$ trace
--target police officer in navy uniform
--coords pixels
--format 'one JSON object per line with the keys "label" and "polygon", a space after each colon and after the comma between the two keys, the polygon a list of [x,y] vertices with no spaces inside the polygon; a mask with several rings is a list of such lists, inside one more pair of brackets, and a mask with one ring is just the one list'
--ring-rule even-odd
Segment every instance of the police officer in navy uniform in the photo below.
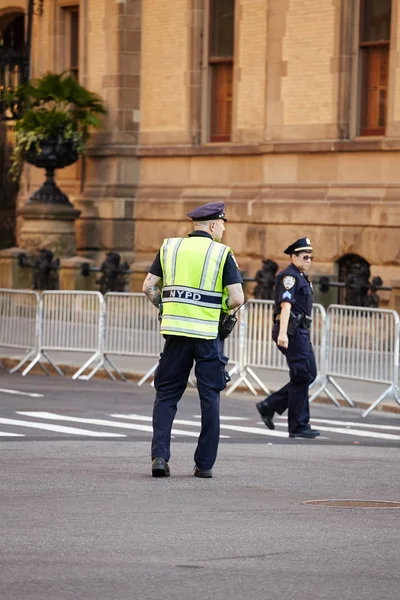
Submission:
{"label": "police officer in navy uniform", "polygon": [[290,373],[290,382],[276,392],[271,394],[263,401],[256,404],[258,410],[266,426],[271,430],[275,428],[273,417],[275,413],[282,415],[288,408],[288,429],[290,438],[314,438],[320,435],[319,431],[311,428],[309,422],[310,416],[309,409],[308,390],[311,383],[315,380],[317,373],[315,357],[310,338],[313,297],[312,284],[308,281],[307,273],[313,259],[312,253],[313,249],[309,238],[301,238],[287,248],[284,252],[291,257],[291,264],[278,274],[276,282],[276,292],[272,336],[279,349],[286,357]]}
{"label": "police officer in navy uniform", "polygon": [[230,378],[225,369],[228,359],[223,353],[223,342],[219,335],[219,319],[222,311],[228,312],[244,303],[241,275],[230,248],[220,243],[225,229],[225,205],[221,201],[203,205],[188,213],[193,222],[194,230],[187,238],[169,238],[164,241],[143,284],[143,291],[151,302],[158,307],[162,306],[161,332],[166,340],[155,375],[156,396],[153,411],[153,437],[151,451],[153,477],[163,477],[171,475],[169,466],[171,430],[178,403],[186,388],[189,376],[194,362],[197,385],[201,406],[201,429],[194,457],[195,462],[194,475],[203,478],[212,478],[212,468],[216,459],[220,432],[219,402],[221,390],[225,388]]}

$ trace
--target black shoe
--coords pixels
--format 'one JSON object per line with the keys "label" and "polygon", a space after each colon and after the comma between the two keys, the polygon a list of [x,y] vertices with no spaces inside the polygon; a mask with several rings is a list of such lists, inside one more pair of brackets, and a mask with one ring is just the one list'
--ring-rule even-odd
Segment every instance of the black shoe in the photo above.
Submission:
{"label": "black shoe", "polygon": [[308,428],[305,428],[289,433],[289,438],[297,438],[312,439],[317,437],[320,436],[320,431],[314,429]]}
{"label": "black shoe", "polygon": [[195,477],[204,478],[212,478],[213,476],[212,469],[200,469],[199,467],[195,466],[194,469],[194,475]]}
{"label": "black shoe", "polygon": [[165,458],[161,457],[155,457],[152,461],[152,476],[155,477],[169,477],[170,475],[170,469],[168,463]]}
{"label": "black shoe", "polygon": [[258,410],[264,423],[268,429],[273,430],[275,429],[275,425],[273,421],[274,412],[268,405],[268,404],[265,400],[258,403],[256,403],[257,410]]}

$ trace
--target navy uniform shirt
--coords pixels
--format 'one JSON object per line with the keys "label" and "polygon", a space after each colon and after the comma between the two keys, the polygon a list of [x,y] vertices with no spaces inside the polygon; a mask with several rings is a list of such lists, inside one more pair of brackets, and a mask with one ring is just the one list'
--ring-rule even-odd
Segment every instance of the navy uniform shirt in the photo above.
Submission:
{"label": "navy uniform shirt", "polygon": [[[224,265],[222,281],[223,287],[237,283],[243,283],[243,280],[237,264],[231,252],[229,252]],[[156,257],[149,271],[153,275],[163,278],[163,275],[160,258],[160,252],[158,252]],[[189,234],[189,237],[208,237],[212,240],[212,236],[208,233],[204,231],[195,231]]]}
{"label": "navy uniform shirt", "polygon": [[308,279],[307,275],[300,271],[295,265],[291,264],[279,273],[276,280],[276,287],[275,310],[276,315],[281,313],[281,302],[289,302],[292,306],[293,313],[297,315],[301,314],[305,314],[312,317],[313,293],[312,286]]}

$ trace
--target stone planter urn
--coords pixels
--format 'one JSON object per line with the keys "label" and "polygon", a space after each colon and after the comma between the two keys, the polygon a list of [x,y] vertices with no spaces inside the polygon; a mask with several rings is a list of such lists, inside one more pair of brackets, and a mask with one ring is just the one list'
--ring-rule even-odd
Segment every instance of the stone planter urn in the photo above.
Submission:
{"label": "stone planter urn", "polygon": [[80,211],[74,208],[67,195],[63,193],[55,183],[55,169],[61,169],[74,163],[79,159],[79,153],[70,140],[66,140],[61,133],[57,137],[45,139],[39,143],[40,151],[33,145],[24,154],[25,162],[45,170],[46,179],[40,188],[31,195],[25,206],[17,212],[23,217],[23,223],[21,229],[21,247],[32,251],[44,248],[52,251],[55,255],[67,257],[76,255],[76,243],[74,221],[80,216]]}

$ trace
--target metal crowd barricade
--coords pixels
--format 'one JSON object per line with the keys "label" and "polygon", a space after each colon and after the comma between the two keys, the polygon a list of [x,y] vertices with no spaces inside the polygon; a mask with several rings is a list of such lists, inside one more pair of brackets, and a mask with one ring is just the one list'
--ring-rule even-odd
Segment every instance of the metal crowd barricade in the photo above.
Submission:
{"label": "metal crowd barricade", "polygon": [[[238,370],[240,376],[228,389],[227,394],[231,393],[242,383],[246,384],[253,394],[257,396],[257,392],[248,378],[249,375],[267,395],[270,391],[253,370],[255,368],[281,370],[287,370],[287,365],[285,357],[279,350],[272,339],[273,316],[274,310],[274,301],[262,300],[251,300],[245,305],[239,325],[241,329],[240,342],[241,351]],[[316,356],[317,366],[320,373],[313,385],[320,384],[319,390],[314,394],[313,399],[321,392],[324,380],[324,362],[326,327],[326,313],[322,305],[313,304],[313,324],[311,330],[311,338]]]}
{"label": "metal crowd barricade", "polygon": [[[110,292],[105,295],[106,311],[105,337],[103,351],[104,357],[123,380],[127,380],[109,356],[113,355],[158,358],[163,346],[164,340],[160,334],[160,329],[157,309],[151,304],[143,293],[116,293]],[[157,361],[137,384],[142,385],[155,371],[157,367]]]}
{"label": "metal crowd barricade", "polygon": [[256,317],[254,314],[253,306],[264,306],[268,312],[270,305],[273,309],[273,301],[248,301],[241,309],[238,314],[239,318],[235,329],[236,333],[236,342],[237,364],[234,370],[229,374],[238,373],[238,379],[228,387],[226,394],[230,395],[240,384],[244,383],[253,394],[257,396],[257,392],[249,378],[249,376],[268,394],[268,390],[251,368],[248,357],[251,335],[255,335],[257,341],[259,332],[254,325]]}
{"label": "metal crowd barricade", "polygon": [[341,378],[373,383],[387,384],[387,388],[371,406],[363,413],[363,417],[368,416],[386,397],[391,396],[400,404],[398,384],[399,366],[399,344],[400,322],[398,314],[394,311],[388,310],[330,305],[327,312],[327,354],[326,375],[323,391],[327,392],[326,387],[330,382],[350,406],[356,406],[353,401],[337,382],[335,378]]}
{"label": "metal crowd barricade", "polygon": [[[15,367],[10,370],[10,373],[17,372],[23,365],[34,357],[36,353],[39,324],[39,307],[40,297],[37,292],[5,289],[0,289],[0,346],[26,351],[26,355]],[[47,372],[42,364],[43,371]]]}
{"label": "metal crowd barricade", "polygon": [[[48,356],[48,351],[92,353],[90,357],[85,363],[72,377],[76,379],[83,374],[86,369],[102,358],[102,344],[104,313],[104,301],[100,292],[59,291],[43,291],[39,306],[39,324],[36,354],[32,361],[21,374],[26,375],[38,362],[41,366],[42,359],[46,359],[60,375],[63,375],[62,369]],[[102,365],[110,376],[108,369],[100,363],[95,372]]]}

